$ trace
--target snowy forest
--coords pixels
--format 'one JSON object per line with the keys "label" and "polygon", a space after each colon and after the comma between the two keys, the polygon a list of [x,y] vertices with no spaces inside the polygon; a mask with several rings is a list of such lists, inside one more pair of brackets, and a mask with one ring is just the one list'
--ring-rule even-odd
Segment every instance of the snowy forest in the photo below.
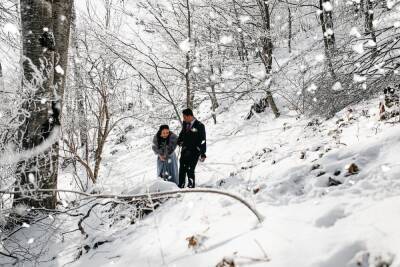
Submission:
{"label": "snowy forest", "polygon": [[33,266],[242,267],[246,266],[287,267],[400,267],[400,0],[0,0],[0,266]]}

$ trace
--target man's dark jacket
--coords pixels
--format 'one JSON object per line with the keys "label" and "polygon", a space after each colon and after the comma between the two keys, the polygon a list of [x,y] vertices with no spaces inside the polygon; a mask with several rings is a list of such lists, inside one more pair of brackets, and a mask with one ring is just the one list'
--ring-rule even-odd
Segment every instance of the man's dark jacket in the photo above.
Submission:
{"label": "man's dark jacket", "polygon": [[199,156],[206,157],[206,134],[205,127],[199,120],[195,120],[192,126],[188,128],[189,123],[183,122],[183,126],[178,138],[178,144],[182,146],[182,156],[184,157],[195,156]]}

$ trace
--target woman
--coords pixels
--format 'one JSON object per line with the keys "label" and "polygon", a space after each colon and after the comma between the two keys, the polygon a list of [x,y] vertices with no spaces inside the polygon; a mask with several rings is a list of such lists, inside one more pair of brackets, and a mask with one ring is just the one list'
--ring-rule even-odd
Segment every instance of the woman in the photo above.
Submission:
{"label": "woman", "polygon": [[178,185],[179,182],[178,173],[177,156],[176,158],[175,150],[177,146],[177,142],[178,138],[177,135],[170,131],[168,125],[161,125],[156,135],[154,136],[152,148],[156,155],[158,156],[157,161],[157,175],[167,181],[173,182]]}

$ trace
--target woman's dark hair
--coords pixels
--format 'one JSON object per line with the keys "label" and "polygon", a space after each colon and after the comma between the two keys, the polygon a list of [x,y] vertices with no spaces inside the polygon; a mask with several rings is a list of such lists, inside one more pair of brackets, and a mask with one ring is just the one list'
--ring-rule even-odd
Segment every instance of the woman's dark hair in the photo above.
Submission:
{"label": "woman's dark hair", "polygon": [[[166,129],[170,130],[169,129],[169,126],[167,125],[161,125],[159,128],[158,132],[157,133],[157,138],[159,145],[162,140],[161,136],[161,132]],[[168,136],[167,140],[169,138]]]}

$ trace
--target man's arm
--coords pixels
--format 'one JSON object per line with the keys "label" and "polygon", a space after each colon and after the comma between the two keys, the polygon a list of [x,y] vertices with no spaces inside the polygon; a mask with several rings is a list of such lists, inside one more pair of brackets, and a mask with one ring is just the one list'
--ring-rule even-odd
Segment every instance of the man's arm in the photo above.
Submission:
{"label": "man's arm", "polygon": [[206,155],[206,133],[204,124],[201,124],[201,126],[199,130],[200,138],[200,154],[202,158],[204,157],[205,159]]}

